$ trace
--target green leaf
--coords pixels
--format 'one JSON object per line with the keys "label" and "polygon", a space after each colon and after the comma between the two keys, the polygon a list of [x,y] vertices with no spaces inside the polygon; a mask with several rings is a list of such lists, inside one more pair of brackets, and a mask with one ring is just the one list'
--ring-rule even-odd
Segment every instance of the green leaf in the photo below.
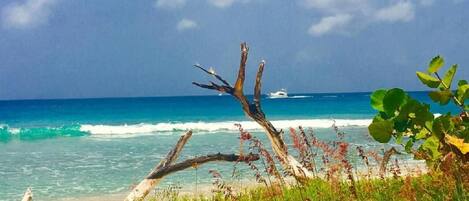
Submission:
{"label": "green leaf", "polygon": [[405,132],[406,130],[409,126],[409,121],[407,120],[402,120],[394,119],[394,127],[396,131],[401,132]]}
{"label": "green leaf", "polygon": [[411,153],[412,152],[412,148],[414,143],[412,139],[409,139],[406,144],[405,146],[405,150],[407,153]]}
{"label": "green leaf", "polygon": [[465,80],[459,80],[458,82],[458,86],[460,86],[468,84],[469,83]]}
{"label": "green leaf", "polygon": [[456,94],[457,94],[456,96],[458,100],[462,103],[464,103],[467,98],[469,98],[469,84],[466,84],[458,86],[458,88]]}
{"label": "green leaf", "polygon": [[[408,99],[404,105],[401,108],[399,115],[397,116],[397,120],[403,121],[407,121],[409,118],[413,118],[410,116],[415,116],[415,111],[416,111],[419,106],[420,108],[420,103],[414,99],[410,98],[408,98]],[[412,115],[413,113],[414,115]]]}
{"label": "green leaf", "polygon": [[407,96],[405,92],[401,89],[397,88],[394,88],[387,91],[383,99],[383,106],[384,110],[388,115],[393,116],[394,116],[395,112],[399,109],[400,106],[404,104],[407,98]]}
{"label": "green leaf", "polygon": [[451,115],[447,114],[448,115],[443,115],[435,119],[433,123],[432,130],[433,134],[440,139],[444,138],[445,134],[450,133],[452,129],[453,131],[454,126],[453,122],[451,120]]}
{"label": "green leaf", "polygon": [[437,55],[439,56],[434,57],[431,61],[429,65],[428,72],[430,73],[434,73],[438,71],[444,64],[444,60],[441,56]]}
{"label": "green leaf", "polygon": [[397,133],[395,134],[396,144],[402,144],[403,138],[403,133]]}
{"label": "green leaf", "polygon": [[464,108],[465,111],[469,111],[469,105],[465,105]]}
{"label": "green leaf", "polygon": [[447,105],[450,100],[452,96],[452,92],[448,90],[444,90],[446,91],[433,91],[429,93],[430,98],[435,102],[439,103],[441,105]]}
{"label": "green leaf", "polygon": [[416,134],[415,139],[418,140],[426,138],[429,133],[431,133],[426,129],[424,128],[420,130],[419,133]]}
{"label": "green leaf", "polygon": [[382,121],[376,121],[372,122],[368,128],[370,134],[373,138],[375,140],[381,143],[386,143],[390,141],[393,131],[393,123],[390,121],[384,120]]}
{"label": "green leaf", "polygon": [[440,81],[436,78],[431,76],[431,75],[421,72],[417,72],[417,75],[421,82],[431,88],[436,88],[440,85]]}
{"label": "green leaf", "polygon": [[384,111],[383,104],[383,99],[387,91],[388,90],[381,89],[373,92],[370,97],[371,97],[371,106],[376,110],[380,111]]}
{"label": "green leaf", "polygon": [[442,81],[443,81],[443,82],[447,87],[449,89],[451,88],[451,84],[455,74],[458,67],[457,64],[453,64],[455,65],[452,65],[448,71],[446,72],[444,77]]}
{"label": "green leaf", "polygon": [[424,151],[434,160],[438,159],[442,154],[440,153],[439,148],[440,142],[439,144],[439,140],[436,136],[432,136],[428,138],[427,138],[424,143],[420,146],[420,149]]}

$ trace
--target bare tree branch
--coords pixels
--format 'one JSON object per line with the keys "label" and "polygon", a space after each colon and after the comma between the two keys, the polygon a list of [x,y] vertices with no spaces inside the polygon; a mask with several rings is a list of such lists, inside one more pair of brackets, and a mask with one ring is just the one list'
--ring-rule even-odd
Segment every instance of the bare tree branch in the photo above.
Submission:
{"label": "bare tree branch", "polygon": [[[192,135],[192,131],[190,130],[180,137],[178,141],[174,147],[167,155],[163,160],[161,160],[160,164],[154,168],[152,172],[156,171],[162,168],[164,168],[170,165],[176,161],[179,156],[180,153],[185,145]],[[152,174],[151,172],[150,175]]]}
{"label": "bare tree branch", "polygon": [[[254,92],[254,96],[253,101],[256,107],[256,110],[260,112],[262,111],[261,109],[261,105],[260,101],[261,97],[261,82],[265,61],[261,61],[261,62],[259,65],[258,72],[257,72],[255,85]],[[264,116],[265,116],[263,113],[261,114]]]}
{"label": "bare tree branch", "polygon": [[[151,171],[147,177],[153,174],[159,170],[160,169],[167,167],[176,161],[185,144],[192,135],[192,131],[188,131],[183,135],[182,135],[174,147],[167,155],[164,159],[162,159],[158,165]],[[128,201],[132,201],[141,200],[159,183],[161,179],[144,179],[135,187],[127,197],[125,200]]]}
{"label": "bare tree branch", "polygon": [[[245,78],[245,71],[249,48],[246,43],[241,43],[241,57],[238,75],[234,88],[226,84],[221,86],[211,82],[209,85],[193,82],[193,84],[199,87],[228,93],[238,100],[241,105],[244,112],[248,117],[255,121],[265,130],[266,134],[270,141],[273,150],[280,160],[281,165],[299,180],[305,181],[305,178],[309,178],[314,176],[311,171],[308,170],[292,156],[288,154],[287,147],[281,135],[283,131],[278,131],[266,118],[264,113],[262,110],[260,101],[261,97],[261,83],[262,75],[265,63],[264,61],[261,62],[257,73],[254,91],[254,99],[252,104],[244,94],[243,89]],[[213,74],[208,71],[204,70],[210,74]]]}
{"label": "bare tree branch", "polygon": [[32,201],[33,199],[33,195],[31,189],[32,188],[27,188],[27,190],[25,192],[23,197],[21,201]]}
{"label": "bare tree branch", "polygon": [[239,162],[243,161],[246,162],[259,160],[259,155],[255,154],[244,155],[242,156],[234,154],[226,154],[216,153],[218,154],[214,154],[203,156],[198,157],[190,159],[171,165],[164,168],[160,169],[147,177],[147,179],[158,179],[171,173],[186,169],[191,167],[195,165],[200,165],[208,162],[215,161]]}
{"label": "bare tree branch", "polygon": [[391,156],[394,154],[401,154],[393,147],[391,148],[385,152],[382,160],[380,164],[380,168],[379,173],[382,179],[383,177],[384,179],[385,172],[386,174],[386,169],[387,165],[390,160]]}
{"label": "bare tree branch", "polygon": [[243,92],[243,88],[245,77],[245,70],[247,59],[248,53],[248,49],[249,49],[246,43],[245,42],[241,44],[241,57],[238,75],[237,78],[235,85],[235,94],[238,94],[238,96],[244,95]]}
{"label": "bare tree branch", "polygon": [[207,70],[200,65],[196,64],[196,65],[193,66],[197,68],[198,68],[210,75],[214,76],[214,77],[220,81],[225,85],[231,87],[231,85],[225,80],[220,76],[218,75],[214,72]]}
{"label": "bare tree branch", "polygon": [[186,160],[182,162],[174,164],[183,148],[191,136],[193,132],[189,131],[181,137],[174,147],[160,163],[147,175],[145,179],[140,182],[129,194],[125,200],[126,201],[132,201],[143,200],[156,185],[162,180],[164,176],[193,166],[194,165],[198,165],[213,161],[222,161],[235,162],[242,161],[246,162],[258,160],[259,156],[255,154],[250,154],[246,156],[242,156],[233,154],[220,154],[222,153],[208,155],[194,158]]}
{"label": "bare tree branch", "polygon": [[207,89],[215,90],[220,92],[223,93],[233,94],[233,88],[228,86],[223,86],[217,85],[212,82],[211,81],[210,85],[197,83],[198,82],[193,82],[191,83],[199,87]]}

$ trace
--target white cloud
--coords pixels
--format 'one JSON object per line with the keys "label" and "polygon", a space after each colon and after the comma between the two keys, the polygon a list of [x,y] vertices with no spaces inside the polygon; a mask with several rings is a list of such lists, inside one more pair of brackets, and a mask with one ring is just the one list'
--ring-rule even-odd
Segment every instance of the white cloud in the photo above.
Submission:
{"label": "white cloud", "polygon": [[388,5],[381,1],[363,0],[300,0],[300,5],[303,7],[314,10],[319,15],[320,21],[309,28],[307,32],[313,36],[319,36],[330,33],[336,33],[338,29],[342,33],[350,32],[350,28],[354,30],[360,29],[373,24],[378,23],[408,22],[414,19],[416,10],[415,6],[431,6],[437,0],[387,0],[392,3]]}
{"label": "white cloud", "polygon": [[407,1],[401,1],[391,6],[383,8],[377,11],[375,15],[376,19],[376,20],[383,21],[393,22],[400,21],[407,22],[413,20],[415,15],[415,11],[414,6],[411,2]]}
{"label": "white cloud", "polygon": [[[184,7],[188,2],[188,0],[156,0],[155,5],[158,8],[175,9]],[[252,0],[206,0],[206,4],[207,3],[218,8],[226,8],[231,6],[236,3],[247,3],[251,1]]]}
{"label": "white cloud", "polygon": [[33,28],[47,23],[50,16],[52,7],[56,4],[57,0],[26,0],[21,3],[16,2],[8,5],[2,9],[2,17],[3,23],[7,28],[11,28],[24,29]]}
{"label": "white cloud", "polygon": [[157,0],[155,4],[156,7],[161,8],[165,8],[172,9],[184,7],[186,3],[186,0]]}
{"label": "white cloud", "polygon": [[248,3],[252,1],[250,0],[207,0],[207,4],[208,3],[216,7],[221,8],[226,8],[231,6],[236,3]]}
{"label": "white cloud", "polygon": [[318,22],[319,23],[314,24],[309,28],[308,33],[315,36],[320,36],[330,32],[332,32],[338,29],[340,29],[347,25],[351,20],[352,16],[348,14],[340,14],[332,16],[324,17]]}
{"label": "white cloud", "polygon": [[235,1],[236,0],[208,0],[208,4],[209,3],[217,7],[222,8],[228,7],[232,5]]}
{"label": "white cloud", "polygon": [[366,10],[369,6],[369,4],[368,0],[303,0],[302,2],[303,6],[307,7],[308,8],[313,8],[326,13],[336,13],[353,12]]}
{"label": "white cloud", "polygon": [[178,31],[182,31],[196,28],[198,27],[198,25],[195,21],[188,19],[183,19],[179,21],[176,28],[177,28]]}

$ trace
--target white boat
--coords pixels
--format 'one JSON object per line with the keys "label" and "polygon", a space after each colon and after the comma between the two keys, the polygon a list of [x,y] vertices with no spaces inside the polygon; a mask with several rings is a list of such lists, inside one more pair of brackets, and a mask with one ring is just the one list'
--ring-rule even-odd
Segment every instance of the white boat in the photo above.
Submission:
{"label": "white boat", "polygon": [[284,89],[282,89],[276,92],[273,92],[269,93],[269,98],[288,98],[288,95],[286,90]]}

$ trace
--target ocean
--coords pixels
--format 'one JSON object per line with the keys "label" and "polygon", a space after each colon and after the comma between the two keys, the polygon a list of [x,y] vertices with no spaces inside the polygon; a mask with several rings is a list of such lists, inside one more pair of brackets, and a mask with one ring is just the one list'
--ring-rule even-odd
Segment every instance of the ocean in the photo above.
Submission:
{"label": "ocean", "polygon": [[[58,200],[69,197],[96,196],[128,192],[134,184],[138,183],[173,146],[181,134],[191,128],[194,134],[181,155],[181,159],[213,153],[238,153],[238,128],[233,125],[238,122],[246,129],[269,145],[259,127],[244,115],[239,104],[230,96],[183,96],[176,97],[125,98],[81,99],[59,100],[28,100],[0,101],[0,200],[19,200],[26,188],[31,186],[36,200]],[[345,141],[372,149],[379,149],[384,146],[375,142],[368,135],[367,127],[375,113],[369,104],[370,93],[325,93],[321,94],[294,94],[282,99],[262,98],[262,106],[267,117],[278,128],[286,130],[291,127],[303,126],[314,130],[318,137],[326,141],[336,140],[336,135],[331,127],[334,122],[346,134]],[[196,170],[189,169],[166,177],[161,187],[174,186],[192,186],[196,183],[210,183],[209,169],[218,169],[229,181],[234,164],[220,162],[205,165]],[[456,112],[457,108],[449,106],[442,107],[432,103],[432,113]],[[409,92],[412,97],[430,103],[427,92]],[[248,170],[239,177],[248,178],[253,176]],[[248,168],[242,164],[236,164],[240,171]],[[288,134],[284,134],[288,142]]]}

